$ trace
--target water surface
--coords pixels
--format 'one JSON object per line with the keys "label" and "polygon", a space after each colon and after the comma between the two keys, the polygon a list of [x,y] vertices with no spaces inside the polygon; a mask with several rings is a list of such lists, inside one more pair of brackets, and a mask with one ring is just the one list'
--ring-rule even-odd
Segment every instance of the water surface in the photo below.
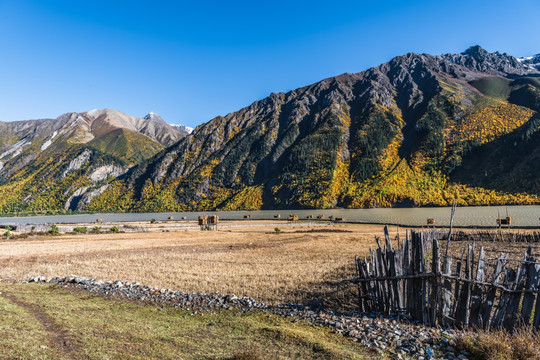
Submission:
{"label": "water surface", "polygon": [[[0,224],[22,225],[27,224],[62,224],[95,222],[99,218],[106,222],[118,222],[149,221],[153,219],[160,221],[167,220],[169,216],[173,216],[175,220],[180,220],[182,216],[186,216],[188,220],[196,220],[199,215],[217,214],[223,220],[239,220],[249,214],[253,220],[265,220],[274,219],[274,215],[281,214],[282,220],[290,214],[296,214],[301,219],[305,219],[309,215],[313,216],[322,215],[328,220],[330,216],[337,217],[343,217],[347,221],[371,223],[382,223],[421,226],[426,224],[427,218],[434,218],[437,226],[448,226],[450,222],[450,207],[439,207],[437,208],[395,208],[361,209],[304,210],[277,210],[243,211],[188,212],[170,213],[116,213],[94,214],[62,215],[24,217],[14,217],[0,218]],[[471,207],[458,207],[455,215],[454,226],[494,226],[498,217],[512,216],[512,226],[540,227],[540,206],[532,205],[530,206],[493,206]]]}

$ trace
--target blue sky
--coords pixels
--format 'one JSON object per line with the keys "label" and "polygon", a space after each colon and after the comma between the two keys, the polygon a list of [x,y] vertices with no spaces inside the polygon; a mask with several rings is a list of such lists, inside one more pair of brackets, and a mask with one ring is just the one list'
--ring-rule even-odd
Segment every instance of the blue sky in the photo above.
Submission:
{"label": "blue sky", "polygon": [[0,0],[0,121],[6,121],[50,117],[56,117],[65,112],[90,110],[94,108],[113,108],[135,116],[143,116],[151,111],[161,114],[167,122],[195,126],[216,116],[235,111],[274,92],[286,91],[346,72],[358,72],[408,52],[423,52],[435,54],[461,52],[471,45],[479,44],[488,50],[505,52],[518,56],[540,53],[540,4],[538,0],[492,1],[338,1],[200,1],[125,1],[121,0],[53,1]]}

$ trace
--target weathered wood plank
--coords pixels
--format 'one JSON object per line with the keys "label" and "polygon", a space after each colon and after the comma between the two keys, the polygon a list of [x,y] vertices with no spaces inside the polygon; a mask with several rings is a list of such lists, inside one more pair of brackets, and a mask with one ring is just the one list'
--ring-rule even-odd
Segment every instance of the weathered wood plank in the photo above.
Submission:
{"label": "weathered wood plank", "polygon": [[[495,297],[496,299],[497,288],[494,286],[488,289],[485,302],[483,307],[481,316],[482,326],[485,329],[489,328],[491,313],[494,303]],[[493,285],[498,285],[500,276],[504,269],[504,263],[505,257],[503,253],[498,257],[494,271],[492,275],[491,281]]]}
{"label": "weathered wood plank", "polygon": [[537,330],[540,330],[540,293],[536,296],[536,300],[535,311],[533,321],[533,328]]}
{"label": "weathered wood plank", "polygon": [[[421,279],[414,279],[413,282],[413,290],[415,298],[415,302],[414,306],[415,310],[415,317],[425,323],[427,322],[426,301],[426,282]],[[415,246],[414,269],[416,275],[420,275],[425,274],[425,265],[424,250],[423,233],[415,232],[413,238]]]}
{"label": "weathered wood plank", "polygon": [[[522,293],[518,292],[513,292],[510,296],[505,316],[503,318],[503,327],[512,332],[516,323],[520,305]],[[524,290],[528,267],[525,262],[520,265],[517,271],[516,280],[514,284],[513,289],[519,291]],[[525,255],[524,261],[531,257],[531,247],[529,247]]]}
{"label": "weathered wood plank", "polygon": [[[387,283],[384,281],[378,281],[377,283],[379,287],[379,295],[381,303],[380,311],[387,313],[388,311],[388,294]],[[376,252],[377,262],[378,267],[377,270],[378,272],[377,277],[386,277],[387,275],[385,270],[385,266],[382,251],[379,247]]]}
{"label": "weathered wood plank", "polygon": [[[506,310],[510,297],[510,293],[503,293],[500,297],[494,316],[491,323],[491,329],[499,329],[502,325],[502,320]],[[516,278],[516,272],[512,269],[506,269],[503,284],[506,287],[511,287],[514,282]]]}
{"label": "weathered wood plank", "polygon": [[432,280],[431,284],[430,301],[430,316],[429,323],[432,325],[436,325],[437,315],[437,306],[439,302],[440,293],[439,288],[439,277],[441,269],[440,268],[440,251],[439,244],[438,240],[434,238],[432,241],[432,262],[431,267],[432,273],[436,275]]}
{"label": "weathered wood plank", "polygon": [[[526,284],[525,287],[526,290],[534,291],[538,291],[538,285],[540,274],[540,264],[534,258],[530,257],[528,260],[532,262],[528,264]],[[535,295],[531,293],[526,293],[523,298],[521,314],[519,320],[519,324],[525,325],[529,325],[533,308],[535,297]]]}
{"label": "weathered wood plank", "polygon": [[[477,284],[473,286],[471,298],[470,320],[469,323],[471,326],[475,326],[482,327],[481,309],[482,311],[482,295],[483,291],[482,286]],[[484,282],[485,274],[485,255],[484,248],[481,246],[480,251],[475,279],[477,281]]]}
{"label": "weathered wood plank", "polygon": [[[468,326],[470,313],[471,284],[467,282],[462,285],[462,288],[460,294],[459,302],[456,314],[456,319],[458,325],[464,328]],[[465,279],[469,280],[471,279],[472,265],[471,263],[472,259],[472,246],[469,245],[468,248],[465,265],[465,271],[464,275]]]}
{"label": "weathered wood plank", "polygon": [[[455,320],[456,318],[457,310],[459,303],[459,294],[461,286],[461,284],[459,280],[455,280],[454,297],[454,302],[452,308],[452,316]],[[459,278],[461,277],[461,272],[462,268],[463,260],[456,262],[456,277]]]}
{"label": "weathered wood plank", "polygon": [[[449,318],[451,317],[452,303],[452,280],[445,278],[443,284],[442,305],[443,323],[449,326]],[[452,267],[452,258],[447,257],[444,262],[443,271],[443,275],[451,275]]]}

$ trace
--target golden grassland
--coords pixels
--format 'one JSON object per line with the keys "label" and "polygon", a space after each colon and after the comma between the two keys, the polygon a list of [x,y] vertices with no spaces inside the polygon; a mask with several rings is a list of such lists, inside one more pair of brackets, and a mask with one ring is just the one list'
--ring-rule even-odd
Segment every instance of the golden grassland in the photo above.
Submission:
{"label": "golden grassland", "polygon": [[[144,224],[150,231],[140,232],[85,234],[37,235],[19,239],[0,240],[0,279],[6,282],[23,281],[35,276],[47,277],[77,275],[103,280],[122,280],[135,281],[160,288],[167,288],[188,292],[219,293],[251,296],[266,303],[302,302],[324,298],[339,301],[347,297],[354,299],[350,292],[356,291],[353,286],[348,289],[339,282],[355,277],[354,256],[367,256],[370,247],[376,247],[375,236],[383,237],[383,225],[331,224],[295,226],[278,226],[278,233],[274,221],[223,222],[224,227],[216,231],[186,230],[167,230],[166,223]],[[478,249],[482,244],[494,257],[503,250],[514,258],[522,258],[525,244],[496,243],[494,250],[491,244],[478,243]],[[461,257],[464,244],[458,242],[451,245],[451,255]],[[390,234],[393,240],[398,233],[402,240],[407,229],[390,226]],[[533,253],[540,251],[536,246]],[[230,225],[238,227],[225,228]]]}
{"label": "golden grassland", "polygon": [[[251,228],[236,228],[213,231],[187,230],[165,232],[109,233],[77,235],[39,236],[0,242],[0,278],[6,281],[21,281],[33,276],[65,276],[73,274],[104,280],[128,280],[159,287],[191,292],[213,293],[217,292],[251,296],[259,300],[271,303],[305,301],[336,290],[336,282],[354,277],[354,255],[367,255],[367,249],[374,244],[374,235],[383,235],[383,227],[379,225],[342,225],[282,227],[277,234],[274,226]],[[403,237],[405,230],[399,229]]]}

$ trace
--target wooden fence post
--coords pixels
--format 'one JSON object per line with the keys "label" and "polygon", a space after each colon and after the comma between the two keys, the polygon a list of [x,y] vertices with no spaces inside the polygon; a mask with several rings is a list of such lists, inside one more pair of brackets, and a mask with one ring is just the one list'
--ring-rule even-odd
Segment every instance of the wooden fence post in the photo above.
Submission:
{"label": "wooden fence post", "polygon": [[432,243],[432,264],[431,268],[434,275],[431,283],[430,304],[431,312],[430,325],[436,325],[437,317],[437,306],[439,302],[438,300],[440,296],[439,278],[440,274],[440,254],[439,243],[437,239],[433,238]]}
{"label": "wooden fence post", "polygon": [[526,325],[530,325],[530,320],[535,298],[533,292],[538,290],[538,284],[540,272],[540,265],[533,257],[529,257],[530,264],[528,262],[527,276],[525,288],[526,290],[532,292],[524,294],[521,315],[519,320],[519,324]]}
{"label": "wooden fence post", "polygon": [[488,329],[490,324],[490,317],[497,291],[497,285],[499,281],[500,275],[503,271],[504,267],[503,263],[505,258],[503,253],[498,258],[496,264],[492,277],[491,281],[494,286],[490,287],[487,293],[485,302],[481,317],[482,325],[483,329]]}
{"label": "wooden fence post", "polygon": [[[482,326],[481,309],[482,311],[482,298],[483,290],[481,285],[475,284],[472,290],[471,300],[470,317],[469,324],[474,327]],[[478,263],[475,280],[478,282],[484,282],[485,276],[485,254],[484,249],[482,246],[480,249],[480,254],[478,259]]]}

